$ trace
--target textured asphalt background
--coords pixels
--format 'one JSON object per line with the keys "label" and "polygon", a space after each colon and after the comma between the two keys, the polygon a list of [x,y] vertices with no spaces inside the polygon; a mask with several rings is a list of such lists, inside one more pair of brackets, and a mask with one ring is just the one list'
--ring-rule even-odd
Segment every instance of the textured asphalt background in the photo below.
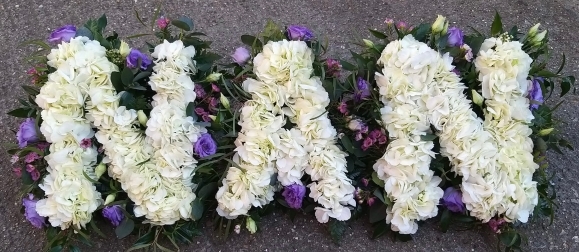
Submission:
{"label": "textured asphalt background", "polygon": [[[579,55],[576,46],[579,39],[575,24],[579,23],[579,0],[518,0],[487,0],[483,1],[449,0],[384,1],[372,0],[359,1],[335,0],[302,1],[294,0],[223,1],[207,0],[184,0],[165,3],[162,10],[172,18],[184,14],[192,17],[200,31],[207,33],[214,42],[214,48],[219,54],[228,55],[240,44],[239,35],[258,32],[268,17],[282,24],[300,24],[312,28],[318,35],[328,36],[332,55],[347,58],[352,39],[370,36],[366,28],[381,28],[386,17],[406,21],[412,24],[434,19],[438,13],[447,16],[453,23],[465,29],[470,25],[480,30],[488,31],[495,9],[500,11],[505,24],[527,28],[539,21],[549,30],[554,51],[558,53],[564,52],[568,59],[565,73],[577,75]],[[18,122],[4,114],[18,105],[14,96],[23,94],[18,86],[26,83],[25,71],[29,67],[21,63],[29,49],[17,48],[18,44],[26,40],[46,37],[50,30],[65,24],[83,24],[88,17],[97,17],[105,12],[109,18],[109,27],[124,36],[145,32],[131,12],[135,5],[143,17],[151,16],[156,3],[142,0],[92,0],[88,1],[68,0],[29,0],[13,1],[3,0],[0,4],[0,93],[0,142],[15,141],[11,129],[16,129]],[[192,245],[182,248],[186,251],[436,251],[495,251],[496,238],[487,228],[465,231],[440,232],[435,224],[427,223],[421,227],[411,243],[394,242],[386,237],[369,241],[370,228],[365,221],[354,222],[348,230],[340,247],[332,244],[325,228],[310,216],[302,216],[293,223],[277,212],[262,222],[261,232],[251,236],[246,232],[232,236],[225,242],[209,230]],[[531,251],[579,251],[579,154],[568,151],[565,156],[550,153],[551,168],[557,172],[554,183],[558,191],[560,205],[555,222],[551,227],[536,221],[522,228],[529,238],[526,248]],[[0,251],[40,251],[44,243],[43,233],[29,225],[19,211],[21,199],[17,194],[21,182],[12,175],[8,155],[3,154],[0,181]],[[579,147],[578,96],[569,96],[556,114],[564,123],[561,129],[568,140]],[[96,251],[125,251],[137,237],[133,236],[121,241],[111,236],[107,240],[94,238]],[[106,226],[105,230],[114,233]]]}

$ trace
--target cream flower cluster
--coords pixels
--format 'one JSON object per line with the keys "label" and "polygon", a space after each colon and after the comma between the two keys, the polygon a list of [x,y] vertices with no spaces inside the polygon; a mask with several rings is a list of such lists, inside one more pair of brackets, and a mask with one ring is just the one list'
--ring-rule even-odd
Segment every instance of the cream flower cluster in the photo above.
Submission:
{"label": "cream flower cluster", "polygon": [[90,83],[97,79],[100,74],[111,71],[104,50],[97,41],[91,41],[85,37],[75,37],[68,42],[61,44],[48,55],[48,65],[57,70],[49,75],[48,80],[37,95],[35,101],[43,110],[41,114],[43,121],[40,130],[50,144],[50,154],[46,156],[48,174],[39,186],[44,191],[46,198],[38,201],[36,207],[38,214],[48,218],[52,226],[59,227],[64,230],[72,226],[78,229],[83,228],[92,219],[92,214],[102,202],[101,196],[87,176],[92,179],[96,179],[94,171],[98,154],[95,146],[81,146],[81,142],[86,139],[91,139],[94,135],[90,122],[84,116],[84,108]]}
{"label": "cream flower cluster", "polygon": [[[347,205],[356,205],[353,196],[354,188],[346,175],[346,154],[336,146],[336,132],[326,114],[326,107],[329,103],[328,94],[324,89],[319,78],[312,77],[314,56],[310,48],[302,41],[284,41],[270,42],[264,46],[263,52],[257,55],[254,60],[254,69],[257,79],[247,79],[243,84],[244,90],[252,95],[252,100],[247,101],[241,111],[240,122],[242,129],[236,142],[237,147],[234,159],[237,165],[230,168],[216,196],[219,203],[218,209],[219,214],[228,218],[233,218],[247,213],[251,206],[263,206],[272,200],[274,191],[270,178],[277,172],[277,179],[283,187],[295,184],[302,184],[301,178],[306,171],[315,181],[309,185],[311,191],[310,196],[324,207],[316,207],[316,216],[320,222],[327,222],[330,217],[345,221],[350,218],[350,210]],[[283,129],[287,117],[297,126],[291,129]]]}
{"label": "cream flower cluster", "polygon": [[391,223],[392,230],[405,234],[414,234],[418,228],[417,221],[428,219],[436,216],[438,212],[438,204],[443,195],[442,189],[438,186],[441,180],[430,168],[430,163],[435,154],[432,150],[434,146],[433,142],[421,140],[421,136],[430,133],[430,118],[444,114],[448,115],[448,107],[430,107],[432,90],[437,85],[435,77],[440,70],[442,61],[440,55],[425,44],[417,41],[410,34],[402,39],[389,43],[383,51],[378,63],[383,66],[381,73],[376,73],[376,80],[384,106],[381,110],[382,122],[393,140],[389,144],[383,157],[378,160],[373,167],[379,178],[385,182],[385,191],[394,204],[387,209],[387,223]]}
{"label": "cream flower cluster", "polygon": [[[96,134],[97,139],[103,146],[106,156],[104,161],[109,163],[109,174],[120,182],[123,189],[135,204],[134,212],[137,217],[144,216],[148,222],[157,225],[170,225],[181,219],[188,219],[191,215],[191,203],[195,198],[190,180],[190,176],[192,172],[190,168],[175,170],[170,167],[179,167],[185,163],[175,163],[190,159],[185,158],[183,152],[192,149],[191,142],[189,135],[180,140],[189,144],[185,149],[169,148],[163,151],[156,151],[160,148],[166,146],[173,136],[172,130],[179,129],[183,132],[195,132],[196,128],[191,121],[185,117],[185,113],[181,114],[172,108],[168,110],[157,112],[163,115],[179,115],[171,118],[179,121],[164,121],[157,135],[146,137],[144,132],[139,129],[136,111],[119,105],[120,98],[122,93],[117,94],[110,79],[111,71],[99,77],[102,81],[94,81],[89,87],[90,100],[87,104],[88,117],[99,130]],[[151,85],[161,93],[156,96],[155,103],[169,102],[175,100],[188,101],[192,92],[179,85],[189,83],[182,74],[195,68],[191,58],[195,51],[191,48],[184,48],[182,42],[177,41],[173,43],[165,42],[155,48],[154,56],[166,60],[155,67],[155,75],[151,76]],[[186,106],[178,102],[172,102],[174,108],[182,108]],[[152,118],[151,127],[155,127],[159,117]],[[181,72],[169,74],[168,73],[180,68]],[[183,170],[191,171],[187,175]]]}
{"label": "cream flower cluster", "polygon": [[485,40],[475,61],[475,66],[479,74],[479,80],[482,84],[482,93],[486,103],[484,129],[489,132],[496,144],[497,152],[493,162],[481,170],[477,171],[478,181],[471,183],[463,183],[464,200],[473,215],[485,221],[497,215],[502,216],[509,222],[516,220],[526,223],[538,202],[538,196],[536,182],[532,180],[533,173],[539,166],[533,160],[533,143],[530,137],[532,131],[528,125],[534,118],[529,108],[529,101],[526,97],[530,86],[527,78],[531,67],[532,59],[522,49],[522,44],[517,41],[509,41],[508,37],[503,36]]}

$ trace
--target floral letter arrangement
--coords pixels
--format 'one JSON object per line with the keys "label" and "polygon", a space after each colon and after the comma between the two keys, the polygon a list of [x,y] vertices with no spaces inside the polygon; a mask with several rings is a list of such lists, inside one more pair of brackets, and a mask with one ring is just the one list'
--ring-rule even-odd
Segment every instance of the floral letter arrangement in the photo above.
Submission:
{"label": "floral letter arrangement", "polygon": [[67,25],[53,31],[47,41],[38,40],[29,43],[41,48],[31,58],[32,85],[22,86],[28,95],[10,115],[25,119],[16,133],[18,141],[9,151],[14,172],[24,183],[22,203],[26,219],[35,227],[47,230],[46,251],[79,250],[77,241],[89,245],[92,233],[107,237],[96,222],[110,222],[118,239],[140,233],[131,250],[152,247],[167,251],[158,241],[163,236],[177,248],[201,233],[201,218],[213,215],[213,224],[226,234],[239,233],[242,225],[255,234],[261,218],[278,206],[293,219],[300,213],[312,213],[321,224],[326,222],[333,240],[337,243],[346,229],[346,222],[367,213],[374,226],[373,239],[387,233],[408,241],[423,221],[436,218],[444,232],[453,226],[472,226],[485,222],[508,250],[521,248],[523,239],[514,226],[540,215],[554,216],[555,200],[545,157],[549,148],[561,153],[560,147],[573,148],[558,136],[552,113],[557,107],[546,103],[558,83],[564,96],[574,85],[575,77],[560,75],[565,61],[555,73],[547,70],[547,32],[534,25],[523,37],[516,27],[506,32],[497,13],[489,37],[477,32],[468,36],[439,16],[434,23],[413,26],[387,19],[385,31],[369,30],[380,42],[363,39],[361,53],[352,52],[352,62],[323,57],[328,47],[307,28],[295,25],[283,28],[270,21],[258,36],[244,35],[240,38],[247,47],[238,47],[230,58],[234,61],[220,69],[213,63],[222,57],[209,51],[210,42],[202,40],[189,18],[170,19],[156,14],[149,25],[138,19],[151,32],[126,38],[150,35],[156,37],[145,52],[131,47],[114,32],[105,38],[106,17],[88,21],[83,27]]}

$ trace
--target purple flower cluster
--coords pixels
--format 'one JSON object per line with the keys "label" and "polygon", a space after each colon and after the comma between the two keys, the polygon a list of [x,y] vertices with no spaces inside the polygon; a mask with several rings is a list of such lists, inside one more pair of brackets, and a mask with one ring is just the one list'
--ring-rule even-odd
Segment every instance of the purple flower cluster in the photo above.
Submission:
{"label": "purple flower cluster", "polygon": [[26,218],[33,226],[38,228],[42,228],[46,225],[45,218],[39,215],[37,211],[36,210],[36,203],[39,201],[34,199],[34,195],[29,193],[27,198],[23,198],[22,203],[25,209],[24,214]]}
{"label": "purple flower cluster", "polygon": [[201,135],[201,136],[197,141],[194,146],[194,152],[201,158],[202,158],[213,155],[217,152],[217,144],[210,134],[206,133],[205,133]]}
{"label": "purple flower cluster", "polygon": [[306,190],[305,186],[298,184],[293,184],[285,187],[282,196],[284,196],[285,200],[291,208],[298,209],[300,209],[302,205],[302,201],[305,195],[306,191]]}
{"label": "purple flower cluster", "polygon": [[[146,70],[149,65],[152,64],[152,60],[145,54],[136,49],[131,49],[130,53],[127,55],[126,59],[127,67],[134,69],[135,68],[139,68],[139,66],[142,70]],[[141,64],[142,65],[138,66],[139,62],[140,59],[141,60]]]}
{"label": "purple flower cluster", "polygon": [[167,18],[163,16],[162,16],[156,20],[157,27],[160,29],[164,29],[170,24],[170,20]]}
{"label": "purple flower cluster", "polygon": [[73,38],[76,36],[77,28],[73,25],[65,25],[53,31],[48,39],[49,42],[58,44],[64,42],[68,42]]}
{"label": "purple flower cluster", "polygon": [[326,70],[326,74],[331,77],[335,77],[336,78],[340,76],[340,72],[342,67],[339,60],[333,59],[327,59],[326,62],[327,69]]}
{"label": "purple flower cluster", "polygon": [[217,85],[211,83],[211,91],[207,92],[201,85],[197,84],[195,86],[197,105],[195,109],[195,113],[205,122],[211,122],[212,120],[210,116],[216,114],[218,110],[218,106],[220,103],[219,97],[221,96],[220,89]]}
{"label": "purple flower cluster", "polygon": [[20,124],[19,129],[16,135],[17,137],[18,143],[20,148],[22,148],[26,147],[29,143],[33,143],[39,140],[38,139],[38,138],[36,130],[36,123],[35,119],[31,118],[27,118],[25,121]]}
{"label": "purple flower cluster", "polygon": [[544,102],[543,92],[542,94],[541,84],[544,80],[543,78],[539,77],[532,79],[532,85],[528,95],[531,102],[530,107],[531,110],[537,110],[539,107],[540,103]]}
{"label": "purple flower cluster", "polygon": [[302,26],[294,25],[292,25],[287,28],[288,39],[293,40],[309,41],[313,39],[314,37],[313,32],[306,27]]}
{"label": "purple flower cluster", "polygon": [[363,78],[358,76],[356,86],[356,90],[354,94],[354,100],[355,102],[359,102],[369,97],[370,95],[370,86],[368,82]]}
{"label": "purple flower cluster", "polygon": [[462,201],[462,195],[461,191],[453,187],[448,187],[444,192],[443,198],[441,200],[442,205],[443,205],[452,212],[459,213],[461,213],[465,211],[465,206],[463,202]]}

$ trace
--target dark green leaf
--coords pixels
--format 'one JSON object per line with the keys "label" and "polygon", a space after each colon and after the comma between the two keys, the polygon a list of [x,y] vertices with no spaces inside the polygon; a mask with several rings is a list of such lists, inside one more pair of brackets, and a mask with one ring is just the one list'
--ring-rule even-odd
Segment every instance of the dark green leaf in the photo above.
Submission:
{"label": "dark green leaf", "polygon": [[193,21],[190,18],[186,17],[180,17],[179,19],[171,21],[171,24],[181,29],[186,31],[190,31],[194,29]]}
{"label": "dark green leaf", "polygon": [[128,217],[124,217],[126,218],[116,227],[115,232],[117,238],[121,239],[131,234],[135,226],[134,221],[128,218]]}
{"label": "dark green leaf", "polygon": [[145,245],[150,245],[154,242],[155,236],[155,228],[150,228],[148,232],[142,236],[134,243],[132,247],[136,246]]}
{"label": "dark green leaf", "polygon": [[341,60],[340,59],[340,64],[341,64],[343,69],[347,71],[355,71],[357,70],[357,66],[354,65],[348,62]]}
{"label": "dark green leaf", "polygon": [[371,239],[375,239],[387,233],[389,229],[389,224],[388,224],[384,221],[377,223],[375,227],[374,228]]}
{"label": "dark green leaf", "polygon": [[381,189],[375,189],[373,193],[373,195],[377,197],[382,203],[386,204],[386,201],[384,197],[383,190]]}
{"label": "dark green leaf", "polygon": [[449,210],[445,208],[442,213],[440,223],[441,231],[444,233],[446,233],[449,227],[451,219],[451,214]]}
{"label": "dark green leaf", "polygon": [[562,59],[562,60],[561,64],[558,69],[556,73],[557,74],[559,74],[563,69],[565,65],[566,61],[566,56],[563,52]]}
{"label": "dark green leaf", "polygon": [[495,15],[495,17],[491,26],[491,36],[497,36],[503,33],[503,25],[501,19],[501,18],[498,12],[496,12]]}
{"label": "dark green leaf", "polygon": [[539,76],[546,78],[557,77],[558,75],[548,70],[542,70],[538,72],[537,71],[536,75]]}
{"label": "dark green leaf", "polygon": [[412,240],[412,236],[408,234],[402,234],[398,233],[397,232],[396,237],[399,241],[405,242],[410,241]]}
{"label": "dark green leaf", "polygon": [[500,234],[499,235],[499,239],[501,242],[503,244],[508,247],[512,247],[515,245],[520,244],[521,240],[521,238],[519,234],[515,231],[507,231]]}
{"label": "dark green leaf", "polygon": [[127,107],[128,109],[133,108],[134,104],[136,100],[134,96],[131,93],[127,92],[123,92],[123,93],[121,96],[119,105]]}
{"label": "dark green leaf", "polygon": [[69,251],[72,252],[81,252],[80,248],[76,246],[72,245],[69,246]]}
{"label": "dark green leaf", "polygon": [[92,32],[86,27],[80,27],[76,32],[76,36],[83,36],[89,38],[91,40],[95,39],[94,38],[94,36]]}
{"label": "dark green leaf", "polygon": [[339,243],[341,240],[346,230],[347,226],[346,222],[344,221],[339,221],[335,219],[332,219],[329,224],[329,229],[331,237],[334,242],[335,243],[339,245]]}
{"label": "dark green leaf", "polygon": [[204,186],[198,191],[197,196],[198,197],[202,199],[208,199],[213,196],[214,192],[217,190],[218,186],[217,187],[217,182],[210,182]]}
{"label": "dark green leaf", "polygon": [[355,150],[354,149],[351,141],[348,136],[344,135],[343,135],[340,140],[344,148],[350,153],[354,153]]}
{"label": "dark green leaf", "polygon": [[141,72],[136,75],[133,79],[133,82],[136,82],[151,75],[151,72],[148,72],[144,71],[146,72]]}
{"label": "dark green leaf", "polygon": [[90,225],[93,230],[100,236],[104,238],[107,238],[107,236],[96,226],[95,221],[90,221]]}
{"label": "dark green leaf", "polygon": [[195,117],[195,111],[194,113],[195,107],[195,103],[193,102],[189,102],[189,103],[186,108],[186,116],[191,117]]}
{"label": "dark green leaf", "polygon": [[152,243],[148,244],[144,244],[134,245],[130,247],[127,251],[128,252],[141,249],[146,248],[152,245]]}
{"label": "dark green leaf", "polygon": [[536,148],[542,153],[546,152],[547,150],[547,143],[541,138],[537,138],[536,145],[537,145]]}
{"label": "dark green leaf", "polygon": [[58,245],[58,246],[53,247],[48,251],[51,252],[59,252],[63,250],[63,246],[62,245]]}
{"label": "dark green leaf", "polygon": [[377,185],[382,188],[384,187],[384,181],[379,178],[378,179],[378,174],[375,172],[373,172],[372,175],[372,181]]}
{"label": "dark green leaf", "polygon": [[23,118],[27,118],[29,117],[29,113],[33,110],[29,108],[19,108],[14,110],[13,110],[7,113],[7,114],[15,117]]}
{"label": "dark green leaf", "polygon": [[200,220],[203,215],[204,210],[204,206],[199,197],[198,197],[191,203],[192,209],[192,216],[194,220]]}
{"label": "dark green leaf", "polygon": [[432,134],[425,134],[427,135],[422,135],[421,138],[422,141],[434,141],[437,137],[436,135]]}
{"label": "dark green leaf", "polygon": [[412,35],[419,41],[424,41],[427,37],[428,34],[431,30],[431,24],[425,23],[424,24],[420,24],[417,28],[413,29]]}
{"label": "dark green leaf", "polygon": [[250,46],[251,48],[258,47],[256,48],[261,48],[263,45],[261,41],[257,38],[253,36],[249,35],[242,35],[241,37],[241,41],[246,45]]}
{"label": "dark green leaf", "polygon": [[373,29],[369,29],[369,30],[373,36],[379,39],[385,39],[388,37],[383,33]]}
{"label": "dark green leaf", "polygon": [[116,71],[111,73],[111,82],[115,88],[116,93],[117,92],[120,92],[124,90],[123,82],[122,81],[120,72]]}
{"label": "dark green leaf", "polygon": [[130,86],[132,84],[133,80],[133,74],[130,68],[126,67],[122,70],[121,74],[121,78],[122,84],[126,86]]}
{"label": "dark green leaf", "polygon": [[370,223],[376,223],[376,222],[385,220],[387,213],[387,206],[384,204],[378,204],[374,203],[370,208],[369,215],[369,219]]}
{"label": "dark green leaf", "polygon": [[24,85],[22,86],[21,86],[27,94],[32,95],[30,96],[35,96],[39,94],[40,93],[40,89],[38,87],[32,86]]}
{"label": "dark green leaf", "polygon": [[102,32],[107,25],[107,18],[105,14],[103,14],[98,20],[97,22],[98,24],[99,31],[101,31]]}
{"label": "dark green leaf", "polygon": [[27,171],[22,171],[21,180],[22,178],[22,183],[27,186],[30,185],[31,185],[35,182],[34,181],[31,176]]}

